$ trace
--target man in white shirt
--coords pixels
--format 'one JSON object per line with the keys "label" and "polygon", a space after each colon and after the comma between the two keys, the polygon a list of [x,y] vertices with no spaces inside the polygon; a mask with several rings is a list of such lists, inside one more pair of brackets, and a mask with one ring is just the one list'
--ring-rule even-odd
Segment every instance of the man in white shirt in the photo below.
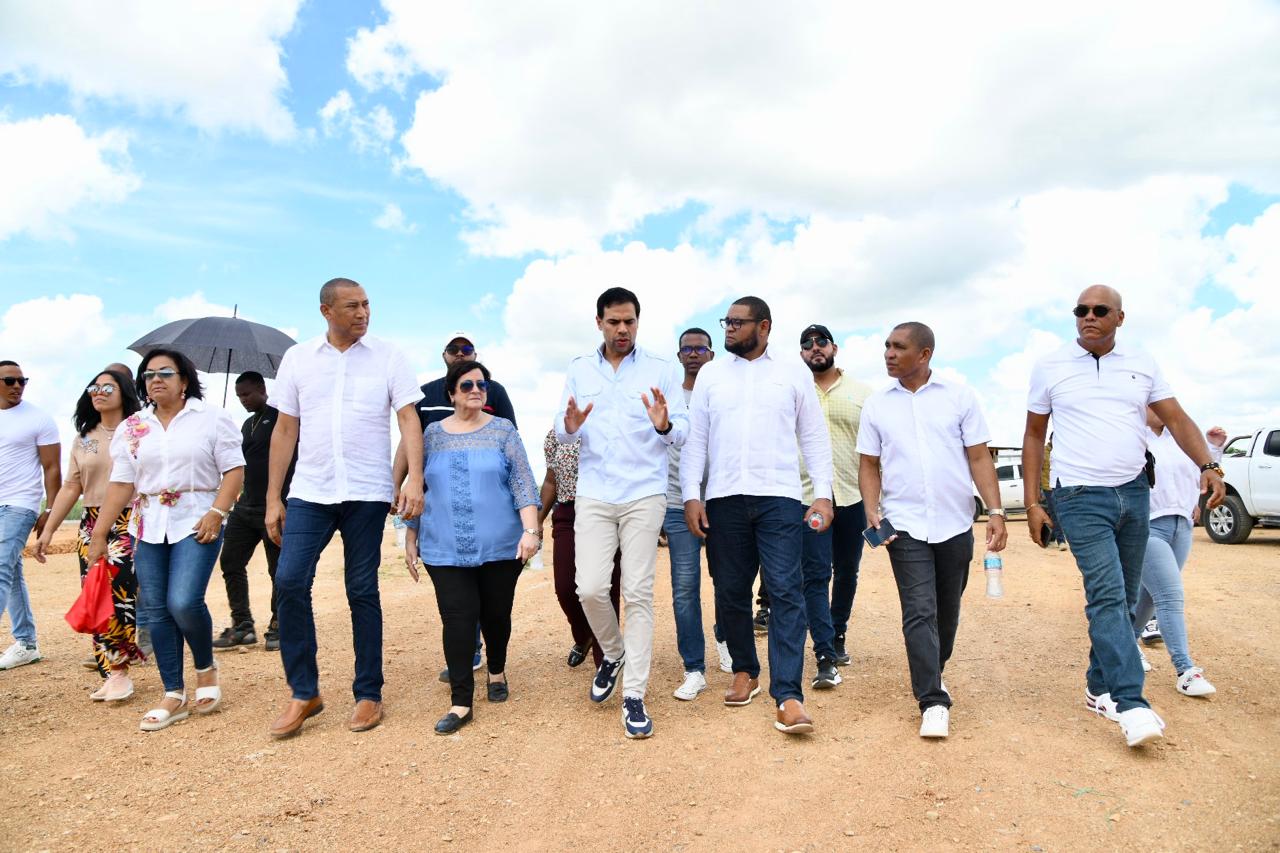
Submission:
{"label": "man in white shirt", "polygon": [[[343,535],[346,591],[351,610],[355,657],[354,697],[357,702],[348,728],[356,733],[376,727],[382,720],[382,616],[377,578],[382,534],[393,496],[389,419],[393,410],[408,460],[408,477],[394,509],[404,518],[417,517],[423,507],[423,446],[415,405],[420,396],[417,380],[402,353],[390,344],[367,335],[371,307],[364,289],[353,280],[339,278],[327,282],[320,290],[320,310],[328,325],[327,334],[292,346],[281,361],[272,398],[279,411],[271,441],[265,522],[270,536],[281,547],[276,582],[281,657],[293,698],[272,725],[269,733],[278,739],[298,733],[306,719],[324,710],[318,683],[317,650],[311,592],[318,559],[336,531]],[[296,448],[297,458],[286,511],[280,495]]]}
{"label": "man in white shirt", "polygon": [[[725,696],[726,706],[746,706],[758,692],[760,665],[756,653],[751,614],[751,590],[758,569],[763,574],[771,599],[769,630],[770,694],[777,706],[776,729],[788,734],[812,733],[814,725],[803,704],[804,643],[807,627],[801,572],[802,526],[807,516],[816,516],[818,529],[825,530],[833,519],[831,446],[810,373],[792,354],[776,356],[767,346],[773,318],[766,302],[750,295],[734,301],[722,322],[728,356],[703,367],[690,404],[690,436],[681,456],[681,479],[687,525],[695,535],[708,539],[708,558],[713,568],[718,619],[732,658],[735,681]],[[801,502],[800,453],[811,476],[815,498],[808,513]],[[701,496],[701,473],[709,460],[705,506]]]}
{"label": "man in white shirt", "polygon": [[59,432],[51,416],[22,399],[28,379],[15,361],[0,361],[0,617],[8,610],[11,631],[15,641],[0,657],[0,671],[40,661],[35,624],[23,572],[22,550],[33,528],[37,537],[42,533],[49,514],[48,508],[41,510],[42,496],[51,500],[61,488]]}
{"label": "man in white shirt", "polygon": [[[1130,747],[1161,738],[1165,725],[1143,696],[1144,675],[1132,628],[1149,532],[1150,485],[1145,471],[1148,405],[1164,423],[1182,449],[1201,470],[1201,493],[1212,491],[1209,507],[1219,505],[1225,493],[1220,468],[1212,459],[1203,435],[1177,402],[1154,360],[1139,349],[1117,345],[1116,334],[1125,317],[1119,292],[1098,284],[1083,291],[1075,309],[1077,339],[1040,360],[1032,370],[1022,462],[1024,471],[1040,471],[1049,419],[1052,414],[1054,439],[1050,477],[1055,514],[1082,574],[1091,647],[1086,680],[1086,707],[1119,724]],[[1027,520],[1032,539],[1039,545],[1050,518],[1038,501],[1038,484],[1026,477]]]}
{"label": "man in white shirt", "polygon": [[[604,338],[601,348],[570,363],[555,428],[557,441],[567,445],[581,437],[574,525],[577,589],[583,610],[604,654],[589,695],[593,702],[608,700],[623,674],[623,733],[630,738],[648,738],[654,730],[644,702],[652,654],[653,624],[653,588],[658,534],[665,514],[668,461],[667,447],[684,443],[688,424],[681,387],[681,372],[675,363],[635,346],[641,308],[634,292],[616,286],[598,296],[595,321]],[[625,637],[610,599],[614,554],[621,548],[621,591],[626,613]]]}
{"label": "man in white shirt", "polygon": [[940,378],[930,367],[935,345],[933,330],[919,322],[896,325],[886,340],[885,359],[887,373],[898,381],[871,396],[863,407],[857,445],[860,456],[859,484],[869,528],[878,528],[886,518],[898,533],[887,546],[898,590],[912,689],[922,714],[920,737],[946,738],[952,698],[942,681],[942,673],[952,653],[959,621],[960,606],[973,556],[972,485],[976,485],[989,512],[985,548],[996,553],[1004,548],[1007,536],[994,465],[987,447],[989,431],[974,392],[967,386]]}

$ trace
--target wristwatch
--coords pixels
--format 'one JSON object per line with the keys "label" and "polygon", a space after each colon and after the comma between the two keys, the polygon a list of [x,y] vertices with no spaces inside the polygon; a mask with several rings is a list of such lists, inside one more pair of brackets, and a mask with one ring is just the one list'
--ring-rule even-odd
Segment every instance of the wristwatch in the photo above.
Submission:
{"label": "wristwatch", "polygon": [[995,507],[997,508],[991,508],[987,510],[987,516],[999,516],[1003,518],[1007,517],[1006,512],[1003,508]]}
{"label": "wristwatch", "polygon": [[523,529],[523,533],[536,536],[540,536],[540,531],[536,529],[528,528]]}
{"label": "wristwatch", "polygon": [[211,505],[210,510],[218,514],[224,522],[229,518],[230,512]]}
{"label": "wristwatch", "polygon": [[668,426],[665,430],[660,430],[655,426],[654,428],[658,435],[664,436],[668,435],[672,431],[673,423],[669,419]]}
{"label": "wristwatch", "polygon": [[1199,467],[1201,471],[1213,471],[1221,477],[1225,476],[1221,465],[1215,461],[1211,461]]}

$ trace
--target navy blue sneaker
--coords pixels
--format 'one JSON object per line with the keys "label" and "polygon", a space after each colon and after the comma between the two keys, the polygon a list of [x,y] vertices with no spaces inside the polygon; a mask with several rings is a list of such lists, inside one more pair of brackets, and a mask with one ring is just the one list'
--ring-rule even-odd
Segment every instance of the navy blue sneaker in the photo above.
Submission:
{"label": "navy blue sneaker", "polygon": [[605,657],[598,669],[592,684],[590,696],[591,700],[598,703],[606,701],[611,696],[615,689],[625,661],[625,656],[617,661],[611,661]]}
{"label": "navy blue sneaker", "polygon": [[643,699],[634,697],[624,697],[622,716],[626,738],[641,739],[650,737],[653,733],[653,721],[648,717]]}

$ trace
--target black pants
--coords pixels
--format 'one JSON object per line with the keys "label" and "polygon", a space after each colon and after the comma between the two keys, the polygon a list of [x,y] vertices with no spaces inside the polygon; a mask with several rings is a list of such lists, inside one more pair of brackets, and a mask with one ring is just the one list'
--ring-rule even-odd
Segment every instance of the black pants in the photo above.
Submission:
{"label": "black pants", "polygon": [[511,616],[516,586],[522,570],[522,562],[513,559],[486,563],[478,567],[426,566],[434,585],[442,626],[442,639],[451,687],[452,705],[469,708],[473,705],[474,679],[472,667],[477,622],[483,634],[490,674],[505,672],[508,645],[511,632]]}
{"label": "black pants", "polygon": [[250,601],[247,565],[260,542],[264,545],[269,575],[272,581],[271,612],[271,626],[276,625],[277,598],[275,587],[275,579],[280,550],[269,538],[265,526],[265,508],[243,507],[237,504],[227,520],[220,562],[220,568],[225,584],[233,625],[237,626],[243,623],[253,623]]}
{"label": "black pants", "polygon": [[959,620],[961,599],[966,586],[973,553],[973,533],[969,530],[940,543],[926,543],[900,531],[897,539],[887,545],[901,604],[903,628],[913,693],[922,711],[933,705],[951,706],[951,699],[941,688],[942,672],[952,653]]}

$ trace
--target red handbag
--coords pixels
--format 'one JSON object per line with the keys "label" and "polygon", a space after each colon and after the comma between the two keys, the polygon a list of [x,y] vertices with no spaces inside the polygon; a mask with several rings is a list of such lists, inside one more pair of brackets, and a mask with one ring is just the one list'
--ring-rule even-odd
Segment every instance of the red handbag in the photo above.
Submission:
{"label": "red handbag", "polygon": [[83,583],[81,593],[65,616],[66,621],[77,633],[94,634],[105,632],[111,619],[114,615],[114,604],[112,592],[112,582],[117,571],[104,557],[98,559],[88,571]]}

